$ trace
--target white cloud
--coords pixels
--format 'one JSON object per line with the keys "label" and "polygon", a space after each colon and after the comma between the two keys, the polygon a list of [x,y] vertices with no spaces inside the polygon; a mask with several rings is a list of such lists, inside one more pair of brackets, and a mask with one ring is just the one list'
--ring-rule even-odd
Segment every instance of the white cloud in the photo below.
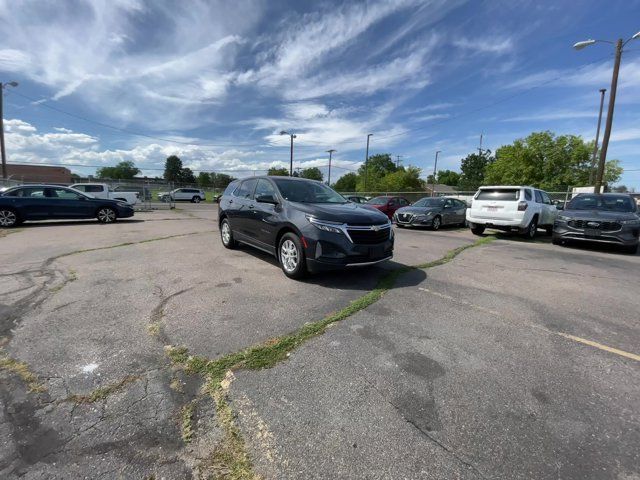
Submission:
{"label": "white cloud", "polygon": [[506,54],[514,49],[513,40],[509,37],[497,36],[495,37],[475,38],[471,39],[465,37],[453,39],[453,45],[461,49],[479,53]]}

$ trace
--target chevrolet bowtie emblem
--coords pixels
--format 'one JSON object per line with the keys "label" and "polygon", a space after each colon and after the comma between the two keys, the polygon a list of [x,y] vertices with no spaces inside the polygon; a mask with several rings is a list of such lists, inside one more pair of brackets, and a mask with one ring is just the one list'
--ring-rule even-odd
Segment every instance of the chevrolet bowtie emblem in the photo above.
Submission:
{"label": "chevrolet bowtie emblem", "polygon": [[592,221],[587,223],[587,225],[590,227],[597,227],[599,226],[599,222],[594,222]]}
{"label": "chevrolet bowtie emblem", "polygon": [[375,226],[371,226],[371,229],[374,231],[379,231],[380,227],[373,225]]}

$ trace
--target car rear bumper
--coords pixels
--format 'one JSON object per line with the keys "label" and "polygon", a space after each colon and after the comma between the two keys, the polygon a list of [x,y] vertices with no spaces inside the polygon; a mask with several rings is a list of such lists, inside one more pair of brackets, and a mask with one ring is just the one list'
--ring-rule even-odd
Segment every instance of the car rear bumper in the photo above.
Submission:
{"label": "car rear bumper", "polygon": [[484,226],[488,228],[507,229],[517,229],[524,228],[528,225],[524,218],[518,219],[509,219],[489,218],[485,218],[472,215],[467,213],[466,218],[469,224],[473,224],[479,226]]}
{"label": "car rear bumper", "polygon": [[553,236],[557,239],[569,241],[580,241],[602,243],[612,244],[624,246],[634,246],[639,243],[640,227],[636,226],[623,226],[620,230],[613,232],[604,231],[600,232],[593,232],[586,234],[584,229],[579,229],[571,227],[564,222],[560,222],[556,221],[554,225]]}

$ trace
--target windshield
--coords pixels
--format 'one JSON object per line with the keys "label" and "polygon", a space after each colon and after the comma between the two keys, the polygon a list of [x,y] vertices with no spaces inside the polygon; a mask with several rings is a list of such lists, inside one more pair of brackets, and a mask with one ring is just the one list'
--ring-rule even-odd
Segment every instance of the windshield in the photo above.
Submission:
{"label": "windshield", "polygon": [[371,205],[385,205],[389,201],[389,197],[380,196],[382,197],[377,197],[370,199],[367,203]]}
{"label": "windshield", "polygon": [[628,212],[635,212],[636,208],[630,196],[613,196],[594,195],[580,195],[572,199],[569,203],[567,209],[574,210],[594,210],[605,211]]}
{"label": "windshield", "polygon": [[443,205],[444,203],[444,199],[436,198],[422,198],[414,203],[413,206],[416,207],[439,207]]}
{"label": "windshield", "polygon": [[317,182],[286,179],[273,179],[277,186],[283,198],[289,201],[304,203],[347,203],[346,199],[329,187],[321,183]]}
{"label": "windshield", "polygon": [[479,200],[508,201],[516,201],[519,199],[520,191],[519,189],[482,189],[477,192],[476,199]]}

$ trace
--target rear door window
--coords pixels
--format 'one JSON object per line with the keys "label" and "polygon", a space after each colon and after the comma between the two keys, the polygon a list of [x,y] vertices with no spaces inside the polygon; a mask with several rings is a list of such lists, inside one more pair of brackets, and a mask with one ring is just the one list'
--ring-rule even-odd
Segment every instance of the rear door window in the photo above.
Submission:
{"label": "rear door window", "polygon": [[519,198],[519,189],[483,189],[478,192],[476,200],[497,201],[517,201]]}
{"label": "rear door window", "polygon": [[544,203],[543,200],[541,192],[539,190],[535,190],[535,199],[536,203]]}
{"label": "rear door window", "polygon": [[233,195],[243,198],[252,199],[253,197],[253,193],[257,183],[257,179],[252,179],[243,181],[239,189]]}
{"label": "rear door window", "polygon": [[526,189],[524,190],[525,196],[525,200],[530,201],[532,200],[532,194],[530,189]]}

